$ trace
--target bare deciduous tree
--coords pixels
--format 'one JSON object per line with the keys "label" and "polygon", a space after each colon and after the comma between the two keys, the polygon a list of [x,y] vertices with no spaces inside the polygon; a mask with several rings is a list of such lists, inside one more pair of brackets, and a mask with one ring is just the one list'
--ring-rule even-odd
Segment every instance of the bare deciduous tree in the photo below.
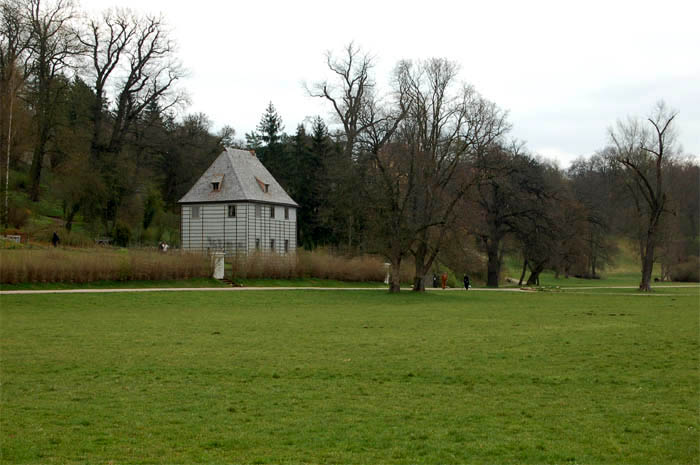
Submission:
{"label": "bare deciduous tree", "polygon": [[526,228],[537,227],[537,218],[541,213],[541,200],[545,194],[540,171],[541,167],[537,160],[526,154],[521,144],[513,143],[508,146],[493,143],[475,162],[475,168],[482,174],[472,196],[465,200],[464,204],[477,209],[480,213],[471,227],[471,232],[479,239],[481,247],[487,256],[487,286],[498,287],[502,261],[505,251],[505,240],[508,236],[527,235]]}
{"label": "bare deciduous tree", "polygon": [[662,218],[666,209],[668,185],[665,176],[669,161],[675,155],[673,123],[678,113],[668,108],[664,102],[658,102],[647,121],[652,127],[644,126],[642,122],[633,118],[628,118],[626,122],[618,121],[616,127],[609,130],[609,137],[615,149],[612,155],[614,160],[624,168],[626,184],[633,200],[639,219],[639,250],[642,266],[642,275],[639,289],[643,291],[651,290],[650,283]]}
{"label": "bare deciduous tree", "polygon": [[123,198],[129,193],[124,177],[118,173],[130,163],[138,163],[138,160],[126,160],[123,152],[135,123],[150,108],[156,108],[162,113],[185,100],[185,95],[176,89],[176,83],[185,73],[176,55],[176,47],[169,34],[163,19],[159,16],[149,16],[141,17],[128,10],[109,10],[98,19],[89,20],[85,31],[80,34],[80,40],[89,58],[93,90],[95,94],[93,113],[94,122],[91,145],[91,160],[101,172],[110,196],[102,213],[102,218],[106,225],[113,223]]}
{"label": "bare deciduous tree", "polygon": [[373,67],[372,58],[353,43],[349,43],[345,48],[343,58],[336,58],[330,51],[326,53],[326,62],[329,69],[335,76],[337,82],[333,83],[326,80],[314,84],[306,90],[311,96],[322,98],[331,103],[335,115],[343,126],[344,142],[344,153],[347,158],[352,157],[359,137],[374,123],[366,117],[367,106],[373,103],[375,83],[371,73]]}
{"label": "bare deciduous tree", "polygon": [[[184,71],[175,54],[176,48],[168,33],[163,18],[156,16],[139,17],[128,10],[109,10],[99,19],[90,20],[80,39],[90,58],[96,103],[94,111],[95,124],[92,145],[93,158],[99,159],[103,153],[118,154],[132,124],[151,104],[158,103],[161,112],[182,102],[186,97],[174,89],[175,83],[184,76]],[[103,116],[106,104],[110,100],[114,102],[110,124],[104,124]],[[115,92],[111,100],[108,90]]]}
{"label": "bare deciduous tree", "polygon": [[29,0],[26,5],[26,17],[30,27],[29,50],[31,54],[30,65],[30,86],[32,93],[31,101],[34,107],[36,128],[36,140],[30,172],[30,195],[33,202],[39,199],[39,189],[44,158],[55,128],[57,104],[66,88],[65,71],[73,65],[72,59],[81,53],[72,28],[76,13],[72,0],[56,0],[45,5],[39,0]]}
{"label": "bare deciduous tree", "polygon": [[482,97],[471,86],[457,82],[458,68],[456,63],[443,59],[434,58],[417,64],[402,62],[399,66],[399,75],[403,84],[406,115],[397,134],[405,149],[404,156],[412,160],[411,171],[406,176],[415,176],[416,188],[412,196],[409,222],[414,233],[411,251],[415,260],[414,291],[425,291],[425,278],[438,254],[456,217],[458,202],[478,179],[480,173],[469,168],[469,161],[478,157],[490,146],[500,140],[510,127],[506,119],[506,114],[495,105]]}
{"label": "bare deciduous tree", "polygon": [[[347,167],[346,180],[349,188],[359,193],[358,186],[350,185],[358,180],[360,174],[352,171],[363,169],[365,164],[357,161],[364,155],[378,154],[382,148],[390,139],[404,115],[402,106],[400,102],[402,94],[400,90],[394,95],[399,103],[393,106],[384,102],[376,95],[375,84],[371,72],[373,66],[371,57],[352,43],[345,47],[343,58],[336,59],[330,51],[325,57],[329,69],[335,77],[334,82],[324,81],[316,83],[308,91],[311,96],[322,98],[330,103],[335,117],[342,125],[342,159],[339,164]],[[349,208],[345,211],[345,218],[348,234],[348,247],[352,242],[352,232],[355,228],[357,220],[362,214],[360,210],[363,206],[358,202],[350,202]]]}
{"label": "bare deciduous tree", "polygon": [[86,25],[86,29],[78,38],[86,49],[91,64],[93,90],[95,94],[95,100],[92,113],[94,125],[91,146],[91,156],[97,158],[104,150],[100,138],[103,128],[103,118],[107,97],[107,86],[111,75],[116,70],[122,55],[136,34],[136,25],[131,14],[124,10],[116,11],[111,10],[104,13],[101,19],[90,19]]}

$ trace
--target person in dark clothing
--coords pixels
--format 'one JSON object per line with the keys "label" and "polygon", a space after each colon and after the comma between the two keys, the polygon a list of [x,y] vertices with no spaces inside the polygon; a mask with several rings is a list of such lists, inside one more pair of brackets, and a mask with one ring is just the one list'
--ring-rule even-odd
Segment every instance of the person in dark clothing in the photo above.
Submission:
{"label": "person in dark clothing", "polygon": [[433,280],[433,288],[438,288],[439,286],[438,277],[436,273],[434,273],[432,278]]}
{"label": "person in dark clothing", "polygon": [[465,288],[465,290],[468,290],[470,286],[470,279],[468,275],[464,275],[464,280],[463,280]]}
{"label": "person in dark clothing", "polygon": [[51,240],[53,247],[56,247],[60,241],[60,239],[56,232],[54,230],[53,235]]}

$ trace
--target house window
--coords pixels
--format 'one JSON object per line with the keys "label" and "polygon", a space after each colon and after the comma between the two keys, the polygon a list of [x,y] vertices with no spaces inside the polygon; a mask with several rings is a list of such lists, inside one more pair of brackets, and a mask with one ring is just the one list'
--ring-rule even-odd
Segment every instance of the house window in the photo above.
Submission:
{"label": "house window", "polygon": [[211,183],[212,187],[212,191],[217,192],[220,190],[220,182],[213,182]]}
{"label": "house window", "polygon": [[257,238],[255,240],[255,248],[256,250],[260,250],[260,240],[261,239]]}
{"label": "house window", "polygon": [[284,242],[284,251],[286,254],[289,250],[289,240],[285,239]]}
{"label": "house window", "polygon": [[191,218],[196,220],[200,219],[200,207],[198,206],[192,206],[191,209]]}
{"label": "house window", "polygon": [[255,216],[256,218],[260,218],[262,215],[262,208],[260,205],[256,205],[255,208]]}
{"label": "house window", "polygon": [[273,251],[275,250],[275,239],[270,239],[270,250]]}
{"label": "house window", "polygon": [[234,205],[228,205],[228,216],[229,218],[233,218],[236,217],[236,206]]}
{"label": "house window", "polygon": [[272,206],[270,208],[270,218],[274,219],[275,217],[275,208],[276,207]]}
{"label": "house window", "polygon": [[290,208],[286,207],[284,209],[284,219],[287,220],[289,219],[289,209]]}

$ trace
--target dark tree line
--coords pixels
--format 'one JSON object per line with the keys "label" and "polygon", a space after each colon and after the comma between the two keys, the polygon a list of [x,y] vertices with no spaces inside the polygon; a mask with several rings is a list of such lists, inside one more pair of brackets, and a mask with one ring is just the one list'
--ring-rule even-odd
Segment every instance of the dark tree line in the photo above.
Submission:
{"label": "dark tree line", "polygon": [[[414,290],[421,291],[435,260],[454,261],[454,256],[473,254],[475,248],[486,257],[486,281],[489,286],[498,286],[505,254],[519,253],[523,264],[521,284],[529,270],[527,284],[539,284],[539,275],[548,268],[558,275],[594,278],[615,259],[617,238],[624,234],[638,241],[642,276],[640,290],[649,290],[653,263],[661,261],[665,268],[697,255],[697,214],[688,211],[698,205],[671,188],[681,181],[686,189],[696,193],[699,180],[687,174],[698,166],[693,159],[683,162],[673,137],[673,122],[677,115],[661,102],[646,121],[630,120],[610,130],[610,146],[588,160],[577,160],[567,172],[529,153],[524,145],[507,140],[509,126],[505,112],[479,95],[472,87],[457,80],[458,66],[442,58],[415,63],[406,60],[397,65],[390,90],[382,96],[376,87],[371,58],[350,43],[336,59],[331,53],[326,58],[332,81],[320,81],[309,90],[310,94],[326,100],[340,128],[337,140],[354,179],[350,183],[364,197],[363,210],[334,208],[370,233],[362,246],[383,254],[392,265],[392,276],[396,276],[404,258],[410,256],[415,266]],[[397,292],[400,284],[395,279],[389,288]]]}
{"label": "dark tree line", "polygon": [[[505,256],[520,257],[523,268],[519,282],[537,285],[542,271],[553,270],[557,275],[595,278],[616,257],[616,238],[625,234],[638,242],[642,271],[641,289],[649,290],[653,262],[661,262],[664,279],[679,265],[698,255],[698,165],[694,159],[683,159],[673,140],[673,126],[678,114],[660,105],[647,121],[627,120],[609,131],[609,145],[591,157],[577,160],[565,171],[529,152],[524,144],[510,140],[507,113],[459,78],[459,65],[446,59],[398,62],[387,90],[377,87],[372,58],[351,43],[337,55],[326,55],[329,77],[307,87],[308,94],[327,102],[330,119],[315,118],[288,133],[272,101],[264,110],[256,129],[240,140],[229,126],[215,133],[206,114],[178,115],[188,100],[179,83],[184,71],[162,17],[111,9],[100,16],[83,20],[70,0],[3,0],[0,36],[0,146],[3,162],[3,193],[14,201],[21,190],[34,202],[46,199],[61,201],[65,228],[70,231],[78,221],[93,233],[134,241],[158,241],[168,228],[176,239],[178,200],[226,145],[252,150],[298,203],[298,243],[308,249],[325,246],[348,253],[376,253],[384,255],[392,268],[391,290],[399,291],[399,269],[409,261],[414,268],[413,289],[425,290],[425,279],[441,263],[460,273],[481,274],[489,286],[499,286]],[[6,228],[19,209],[11,202],[3,204],[3,222]],[[19,180],[7,182],[11,171]]]}
{"label": "dark tree line", "polygon": [[[2,81],[2,139],[5,198],[9,197],[9,168],[14,166],[20,173],[26,163],[27,180],[21,182],[33,203],[48,197],[62,201],[66,229],[71,230],[77,215],[98,234],[114,234],[118,225],[151,224],[154,206],[163,205],[172,208],[177,198],[187,190],[196,172],[205,168],[219,151],[225,135],[211,135],[211,125],[205,115],[190,115],[176,121],[174,110],[187,99],[177,83],[184,74],[163,19],[157,16],[137,14],[127,10],[108,10],[98,17],[83,19],[71,1],[7,0],[2,3],[2,24],[0,46],[0,77]],[[13,207],[8,202],[3,209],[3,224],[8,226]]]}

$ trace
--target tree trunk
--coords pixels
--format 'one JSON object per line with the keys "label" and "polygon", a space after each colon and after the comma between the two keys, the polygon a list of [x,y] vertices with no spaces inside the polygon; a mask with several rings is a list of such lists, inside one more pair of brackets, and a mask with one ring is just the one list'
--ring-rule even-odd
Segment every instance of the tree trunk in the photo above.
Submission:
{"label": "tree trunk", "polygon": [[90,150],[91,160],[94,163],[98,162],[105,147],[101,143],[103,127],[104,93],[104,88],[98,76],[95,91],[95,99],[93,103],[92,112],[93,125]]}
{"label": "tree trunk", "polygon": [[31,167],[30,170],[30,199],[34,202],[39,201],[40,189],[40,182],[45,148],[45,145],[39,141],[34,149]]}
{"label": "tree trunk", "polygon": [[500,242],[492,239],[490,239],[487,245],[488,266],[487,271],[487,287],[498,287],[499,282],[500,266],[499,246]]}
{"label": "tree trunk", "polygon": [[525,258],[523,265],[522,271],[518,284],[518,286],[521,286],[523,282],[526,273],[528,262],[527,258],[526,260]]}
{"label": "tree trunk", "polygon": [[530,286],[535,285],[539,285],[539,276],[542,271],[543,271],[544,267],[540,265],[536,265],[531,271],[531,273],[529,277],[528,278],[526,285]]}
{"label": "tree trunk", "polygon": [[412,291],[417,292],[425,292],[425,277],[423,276],[415,276],[414,279],[413,288],[412,286]]}
{"label": "tree trunk", "polygon": [[412,290],[416,292],[425,292],[425,276],[431,264],[425,264],[427,251],[425,244],[422,243],[417,246],[416,252],[414,253],[415,263],[415,272]]}
{"label": "tree trunk", "polygon": [[391,267],[389,293],[400,293],[400,273],[401,257],[390,259]]}
{"label": "tree trunk", "polygon": [[75,204],[67,208],[66,217],[65,229],[69,232],[71,232],[72,226],[74,219],[75,215],[76,215],[80,208],[80,204]]}
{"label": "tree trunk", "polygon": [[[7,228],[9,223],[9,180],[10,164],[11,142],[13,115],[13,94],[8,90],[9,100],[9,107],[8,126],[6,154],[6,164],[5,181],[4,185],[5,189],[4,196],[4,208],[3,223],[5,228]],[[8,88],[12,89],[12,75],[11,73]],[[13,67],[10,72],[13,73]]]}
{"label": "tree trunk", "polygon": [[654,239],[648,239],[648,241],[645,255],[644,256],[642,264],[642,279],[639,288],[642,291],[650,291],[651,287],[650,285],[654,261],[654,245],[652,241]]}

